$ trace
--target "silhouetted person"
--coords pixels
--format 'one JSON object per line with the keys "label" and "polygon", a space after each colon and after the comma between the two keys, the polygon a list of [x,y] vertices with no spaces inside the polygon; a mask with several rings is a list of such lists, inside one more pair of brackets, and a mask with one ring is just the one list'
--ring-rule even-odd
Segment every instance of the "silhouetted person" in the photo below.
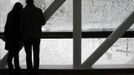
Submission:
{"label": "silhouetted person", "polygon": [[[22,11],[21,18],[21,28],[22,36],[24,44],[24,46],[26,54],[26,60],[27,68],[29,71],[33,69],[36,71],[38,71],[39,67],[39,59],[40,45],[40,41],[42,34],[41,28],[43,24],[44,25],[45,24],[45,20],[42,10],[34,6],[36,5],[32,4],[34,3],[33,0],[26,0],[27,5],[26,6]],[[32,48],[33,50],[33,59],[34,63],[32,63]]]}
{"label": "silhouetted person", "polygon": [[[9,52],[7,61],[8,63],[9,73],[13,71],[15,67],[15,70],[19,70],[20,69],[19,60],[19,55],[18,55],[21,48],[19,47],[21,46],[20,43],[20,36],[21,38],[20,33],[20,13],[23,7],[20,3],[17,2],[14,6],[13,8],[9,13],[7,17],[7,19],[4,32],[5,42],[5,49],[8,50],[8,54]],[[12,61],[14,57],[14,65],[13,67]]]}

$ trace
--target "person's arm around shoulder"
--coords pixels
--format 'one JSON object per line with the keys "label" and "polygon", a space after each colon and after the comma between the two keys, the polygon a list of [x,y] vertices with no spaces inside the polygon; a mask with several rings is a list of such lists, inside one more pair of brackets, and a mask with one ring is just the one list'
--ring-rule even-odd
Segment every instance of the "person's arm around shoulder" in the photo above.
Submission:
{"label": "person's arm around shoulder", "polygon": [[41,9],[39,9],[41,18],[40,19],[42,27],[44,24],[45,26],[46,21],[45,16]]}

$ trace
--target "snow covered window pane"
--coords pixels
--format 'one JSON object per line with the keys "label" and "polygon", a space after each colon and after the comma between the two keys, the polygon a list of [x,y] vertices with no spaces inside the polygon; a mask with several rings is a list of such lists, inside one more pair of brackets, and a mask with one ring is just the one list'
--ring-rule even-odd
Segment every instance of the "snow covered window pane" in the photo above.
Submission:
{"label": "snow covered window pane", "polygon": [[[43,39],[41,40],[40,49],[40,65],[72,65],[73,63],[73,40],[71,39]],[[20,64],[22,65],[26,65],[26,61],[24,49],[22,49],[20,53]]]}
{"label": "snow covered window pane", "polygon": [[[82,0],[82,31],[104,31],[115,30],[134,10],[134,0]],[[134,30],[134,26],[132,26],[131,29],[128,30]]]}
{"label": "snow covered window pane", "polygon": [[[95,64],[96,65],[111,65],[126,64],[134,64],[134,58],[133,60],[134,56],[134,49],[133,51],[134,47],[134,39],[132,38],[122,38],[120,39],[110,48],[109,49]],[[99,39],[95,38],[97,39],[82,39],[82,62],[83,62],[97,49],[105,39],[103,38],[104,39]]]}
{"label": "snow covered window pane", "polygon": [[[45,32],[72,32],[73,30],[73,7],[72,2],[74,1],[70,0],[66,0],[64,3],[54,14],[47,22],[45,26],[42,27],[42,31]],[[44,0],[46,4],[46,10],[48,7],[54,0]]]}

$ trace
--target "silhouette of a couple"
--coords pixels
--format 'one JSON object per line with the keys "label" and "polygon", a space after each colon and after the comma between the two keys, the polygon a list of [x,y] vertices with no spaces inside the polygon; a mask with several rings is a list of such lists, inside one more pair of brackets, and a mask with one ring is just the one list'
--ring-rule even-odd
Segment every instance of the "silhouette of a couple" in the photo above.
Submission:
{"label": "silhouette of a couple", "polygon": [[[42,10],[36,7],[35,8],[34,1],[32,0],[26,0],[26,4],[27,4],[25,8],[23,8],[22,4],[18,2],[15,4],[13,8],[9,13],[7,17],[7,22],[6,22],[4,34],[5,38],[5,49],[8,50],[9,54],[8,55],[8,61],[7,59],[8,64],[9,72],[13,72],[15,68],[15,70],[20,70],[19,59],[19,51],[20,51],[22,47],[22,43],[23,43],[26,55],[26,62],[28,71],[29,71],[33,70],[38,71],[39,67],[39,61],[40,45],[40,41],[42,34],[41,28],[45,23],[46,22]],[[32,63],[32,49],[33,51],[33,58],[34,56],[33,62],[35,63]],[[13,67],[12,61],[14,57],[14,65]]]}

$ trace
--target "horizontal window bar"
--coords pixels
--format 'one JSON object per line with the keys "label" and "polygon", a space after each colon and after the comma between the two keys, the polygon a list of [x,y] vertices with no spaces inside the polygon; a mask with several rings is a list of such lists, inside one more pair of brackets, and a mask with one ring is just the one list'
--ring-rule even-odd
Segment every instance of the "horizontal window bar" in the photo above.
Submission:
{"label": "horizontal window bar", "polygon": [[[54,38],[58,38],[56,39],[60,38],[58,39],[63,38],[73,38],[73,32],[43,32],[42,34],[42,38],[47,38],[45,39],[49,38],[48,39]],[[82,32],[82,38],[106,38],[113,32],[111,31],[91,31],[87,32]],[[126,31],[126,33],[120,38],[134,38],[134,31]],[[4,37],[3,36],[3,34],[1,31],[0,33],[0,38]]]}

